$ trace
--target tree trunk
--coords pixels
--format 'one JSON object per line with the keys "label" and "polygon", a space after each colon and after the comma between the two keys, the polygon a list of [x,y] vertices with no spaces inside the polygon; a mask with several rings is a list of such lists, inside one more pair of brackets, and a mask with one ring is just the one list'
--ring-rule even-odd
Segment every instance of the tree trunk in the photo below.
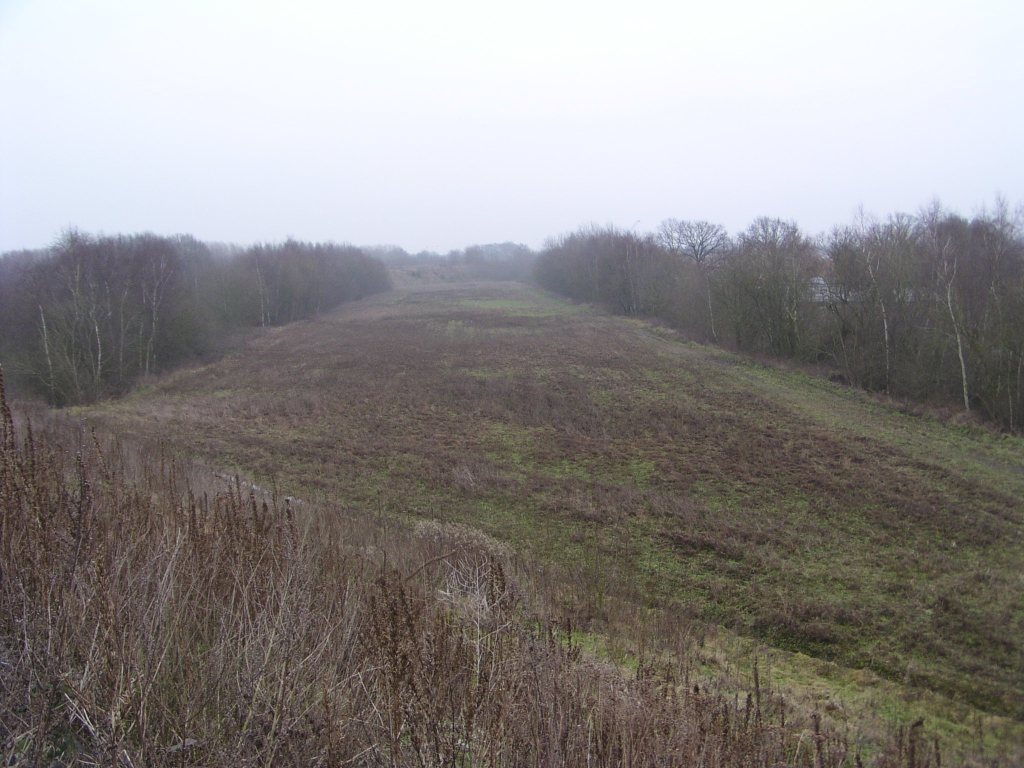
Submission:
{"label": "tree trunk", "polygon": [[709,323],[712,341],[717,343],[718,339],[715,327],[710,276],[705,268],[701,267],[700,271],[705,284],[705,288],[709,317]]}
{"label": "tree trunk", "polygon": [[949,280],[946,285],[946,291],[947,305],[954,331],[956,341],[961,374],[962,388],[964,405],[966,411],[970,411],[970,404],[966,366],[963,344],[962,332],[955,312],[952,291],[952,280]]}
{"label": "tree trunk", "polygon": [[38,304],[41,320],[41,326],[44,350],[49,375],[50,403],[52,407],[56,405],[54,372],[53,365],[50,351],[49,338],[44,312],[41,304]]}

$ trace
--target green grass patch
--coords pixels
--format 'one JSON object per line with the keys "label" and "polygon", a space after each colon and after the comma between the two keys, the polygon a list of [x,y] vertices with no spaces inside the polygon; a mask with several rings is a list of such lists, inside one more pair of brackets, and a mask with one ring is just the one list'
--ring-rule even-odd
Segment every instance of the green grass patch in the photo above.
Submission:
{"label": "green grass patch", "polygon": [[897,406],[807,374],[760,365],[723,351],[675,341],[671,335],[552,298],[534,289],[509,284],[400,294],[341,311],[327,322],[302,324],[253,341],[246,351],[195,371],[178,371],[117,402],[81,412],[130,432],[177,445],[220,466],[240,467],[340,502],[469,523],[577,574],[572,600],[564,604],[595,627],[625,622],[626,606],[638,606],[725,628],[721,634],[800,659],[786,684],[862,699],[856,719],[869,717],[854,673],[877,676],[864,690],[914,698],[915,706],[950,720],[944,738],[955,739],[962,712],[1024,721],[1024,441],[902,412]]}

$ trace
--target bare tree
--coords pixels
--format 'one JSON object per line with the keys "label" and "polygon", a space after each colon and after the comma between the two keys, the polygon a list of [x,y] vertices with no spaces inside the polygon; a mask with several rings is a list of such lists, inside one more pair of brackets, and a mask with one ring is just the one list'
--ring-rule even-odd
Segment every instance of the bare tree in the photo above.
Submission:
{"label": "bare tree", "polygon": [[954,215],[947,215],[936,201],[918,216],[918,233],[919,243],[935,281],[935,294],[938,305],[942,307],[947,315],[955,344],[959,368],[960,388],[965,411],[971,411],[971,401],[969,384],[966,346],[968,312],[961,295],[965,278],[960,267],[961,258],[966,254],[968,222]]}
{"label": "bare tree", "polygon": [[897,365],[897,350],[912,294],[910,275],[915,258],[912,219],[903,215],[890,216],[884,223],[873,220],[861,212],[852,226],[836,228],[825,243],[830,262],[829,288],[829,307],[839,322],[836,338],[848,379],[870,388],[882,387],[887,394],[891,393]]}
{"label": "bare tree", "polygon": [[710,276],[716,260],[722,256],[731,246],[731,241],[725,227],[705,221],[682,221],[671,218],[662,222],[656,236],[660,245],[676,255],[689,257],[695,264],[704,286],[708,310],[709,328],[712,339],[717,340],[717,334],[715,328]]}
{"label": "bare tree", "polygon": [[811,286],[813,278],[821,274],[822,268],[816,246],[800,232],[796,224],[778,219],[763,217],[756,220],[740,235],[737,247],[732,249],[724,267],[726,277],[722,289],[733,316],[733,322],[737,330],[737,344],[741,345],[740,336],[755,344],[760,336],[766,339],[769,352],[778,357],[794,357],[804,348],[805,328],[814,314]]}
{"label": "bare tree", "polygon": [[668,250],[676,254],[688,256],[700,267],[709,265],[730,246],[731,241],[725,228],[720,225],[704,221],[681,221],[670,217],[661,223],[657,235],[658,242]]}

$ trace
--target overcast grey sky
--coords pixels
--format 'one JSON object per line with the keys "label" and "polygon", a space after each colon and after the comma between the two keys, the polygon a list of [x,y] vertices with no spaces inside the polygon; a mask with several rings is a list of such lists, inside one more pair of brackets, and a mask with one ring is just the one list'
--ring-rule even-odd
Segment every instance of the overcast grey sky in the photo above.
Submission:
{"label": "overcast grey sky", "polygon": [[544,238],[592,221],[650,230],[666,217],[711,219],[736,232],[760,214],[794,219],[811,234],[850,220],[858,205],[875,214],[916,210],[934,198],[967,215],[1001,194],[1012,203],[1024,202],[1024,3],[1007,1],[707,2],[471,2],[382,0],[354,2],[189,0],[0,0],[0,250],[47,245],[68,225],[92,232],[189,232],[203,239],[245,243],[289,237],[446,250],[474,243],[512,240],[539,247]]}

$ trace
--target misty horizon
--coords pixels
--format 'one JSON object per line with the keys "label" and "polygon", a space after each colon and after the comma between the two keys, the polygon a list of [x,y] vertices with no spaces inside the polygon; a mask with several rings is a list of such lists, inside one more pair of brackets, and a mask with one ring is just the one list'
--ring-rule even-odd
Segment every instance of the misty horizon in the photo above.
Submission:
{"label": "misty horizon", "polygon": [[793,221],[812,236],[850,222],[860,208],[880,218],[895,212],[915,213],[935,200],[965,216],[1003,196],[1012,206],[1024,200],[1024,110],[1012,94],[1020,91],[1024,65],[1017,42],[1024,27],[1024,8],[992,0],[967,7],[951,3],[721,4],[713,8],[642,3],[627,10],[608,4],[523,4],[512,11],[451,2],[426,7],[400,2],[371,7],[300,3],[188,2],[161,7],[111,0],[83,5],[59,0],[15,1],[0,8],[0,252],[49,246],[69,226],[94,234],[128,232],[187,233],[205,241],[246,244],[287,240],[396,244],[409,252],[458,250],[472,243],[516,242],[538,249],[545,240],[591,222],[653,232],[664,218],[707,219],[738,233],[761,215]]}

